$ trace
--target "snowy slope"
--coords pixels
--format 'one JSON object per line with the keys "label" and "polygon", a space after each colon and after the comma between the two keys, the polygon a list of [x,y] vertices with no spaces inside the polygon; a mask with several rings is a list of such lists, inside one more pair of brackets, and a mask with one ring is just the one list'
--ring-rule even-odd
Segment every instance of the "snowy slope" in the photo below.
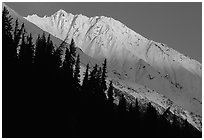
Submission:
{"label": "snowy slope", "polygon": [[[141,108],[142,108],[146,107],[149,102],[155,107],[159,114],[161,114],[161,115],[169,108],[170,112],[175,115],[183,119],[183,120],[187,120],[190,124],[200,131],[202,131],[202,117],[199,115],[195,115],[197,114],[188,111],[177,105],[172,101],[163,95],[155,91],[150,89],[145,86],[138,84],[136,84],[136,85],[131,82],[122,80],[120,80],[117,78],[107,78],[106,83],[108,87],[111,80],[112,81],[113,81],[114,92],[115,96],[123,94],[128,102],[133,103],[135,102],[135,99],[137,99],[139,103]],[[81,85],[83,80],[83,79],[86,68],[83,66],[81,66],[80,71],[80,77]],[[115,103],[118,104],[118,100],[116,99]]]}
{"label": "snowy slope", "polygon": [[141,102],[141,101],[146,104],[150,102],[152,103],[152,104],[157,110],[160,114],[163,114],[166,109],[170,108],[171,113],[183,119],[183,120],[187,119],[187,121],[199,130],[202,131],[202,117],[186,110],[181,107],[177,105],[172,101],[163,95],[160,94],[155,91],[148,88],[144,86],[137,84],[136,86],[126,82],[117,80],[114,83],[115,88],[120,90],[123,94],[130,95],[137,99]]}
{"label": "snowy slope", "polygon": [[150,40],[142,36],[130,29],[120,22],[108,17],[98,16],[89,18],[89,17],[81,15],[74,15],[70,13],[66,13],[64,10],[60,10],[50,16],[39,17],[36,15],[31,15],[24,18],[35,24],[43,30],[48,32],[54,36],[63,40],[65,40],[69,43],[72,37],[75,40],[77,47],[81,48],[84,53],[95,59],[100,60],[106,58],[108,59],[108,67],[109,75],[111,75],[129,82],[136,85],[136,83],[147,86],[147,87],[156,91],[164,95],[180,106],[191,112],[201,115],[202,113],[202,90],[201,86],[202,68],[201,63],[191,59],[168,47],[167,45]]}

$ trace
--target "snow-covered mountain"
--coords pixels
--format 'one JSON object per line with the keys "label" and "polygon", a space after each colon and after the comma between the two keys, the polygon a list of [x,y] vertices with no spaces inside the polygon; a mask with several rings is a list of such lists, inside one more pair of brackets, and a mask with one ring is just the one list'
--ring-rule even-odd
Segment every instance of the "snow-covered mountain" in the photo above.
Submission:
{"label": "snow-covered mountain", "polygon": [[159,93],[164,95],[183,108],[191,112],[201,115],[202,113],[202,79],[201,81],[202,73],[202,68],[201,63],[191,59],[168,47],[167,45],[150,40],[133,31],[120,22],[109,17],[99,16],[89,18],[89,17],[82,15],[74,15],[63,10],[60,10],[49,17],[48,16],[40,17],[36,15],[30,15],[24,18],[41,28],[43,30],[62,40],[65,40],[69,43],[72,37],[75,40],[77,47],[81,48],[83,52],[93,58],[99,60],[107,58],[109,75],[130,83],[134,86],[140,84],[156,91]]}
{"label": "snow-covered mountain", "polygon": [[[77,51],[80,55],[81,61],[81,78],[83,78],[83,74],[85,70],[84,66],[88,63],[92,63],[92,67],[95,63],[99,64],[101,59],[108,58],[108,73],[107,86],[110,79],[113,81],[115,92],[126,95],[126,99],[133,98],[137,98],[141,104],[151,102],[161,115],[168,107],[172,113],[184,119],[187,119],[189,123],[202,132],[202,122],[201,115],[194,110],[194,108],[201,112],[201,105],[194,104],[193,108],[184,108],[186,104],[190,106],[193,102],[185,102],[184,98],[190,100],[190,97],[195,95],[188,92],[189,97],[183,98],[187,95],[182,92],[174,92],[169,89],[176,89],[177,84],[169,84],[170,80],[182,80],[185,74],[179,78],[180,73],[188,71],[189,77],[198,77],[190,80],[196,85],[194,82],[201,82],[201,64],[193,60],[187,58],[172,49],[166,47],[169,51],[161,44],[149,40],[136,33],[114,19],[103,17],[98,17],[90,18],[80,15],[75,16],[71,14],[69,14],[62,10],[59,11],[50,17],[46,17],[41,18],[35,15],[24,18],[8,7],[4,4],[2,5],[7,7],[11,15],[15,20],[17,17],[20,23],[25,23],[26,32],[33,34],[34,42],[38,35],[45,31],[46,36],[50,33],[55,46],[59,46],[63,38],[69,43],[70,39],[73,37],[77,45],[81,49],[77,49]],[[182,102],[179,104],[172,99],[176,98],[178,96]],[[197,95],[201,96],[201,86],[198,86]],[[175,57],[179,55],[186,58],[181,61]],[[157,44],[166,54],[163,54],[160,49],[155,49]],[[167,63],[171,60],[177,64],[174,67],[174,63]],[[178,66],[185,70],[179,72]],[[167,60],[159,60],[165,56]],[[100,26],[100,31],[97,30],[97,26]],[[124,34],[120,32],[124,31],[128,31]],[[168,53],[172,57],[166,57]],[[183,81],[187,86],[188,82]],[[197,99],[201,102],[201,98],[201,97]],[[152,56],[155,61],[152,61]],[[184,89],[187,90],[188,86]],[[63,23],[67,21],[67,24]],[[161,56],[155,56],[159,54]],[[173,94],[179,94],[177,96]],[[200,68],[195,69],[200,66]]]}

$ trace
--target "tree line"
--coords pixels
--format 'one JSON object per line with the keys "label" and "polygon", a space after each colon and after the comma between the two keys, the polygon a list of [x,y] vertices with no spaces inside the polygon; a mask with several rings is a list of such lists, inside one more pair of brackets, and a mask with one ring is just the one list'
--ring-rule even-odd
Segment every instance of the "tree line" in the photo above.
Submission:
{"label": "tree line", "polygon": [[[121,94],[117,96],[112,80],[107,87],[107,60],[105,59],[102,66],[96,65],[92,67],[87,64],[85,73],[80,78],[80,56],[77,52],[74,40],[72,39],[70,45],[64,41],[56,48],[51,40],[51,36],[44,33],[38,35],[35,43],[32,34],[27,33],[24,24],[19,25],[18,19],[16,19],[13,26],[12,18],[9,14],[9,12],[4,6],[2,14],[2,55],[3,61],[2,65],[3,79],[2,104],[2,131],[3,137],[56,137],[64,138],[69,137],[201,137],[201,133],[190,125],[185,119],[182,124],[175,115],[172,122],[168,120],[169,113],[168,109],[160,116],[150,102],[143,112],[137,98],[134,103],[128,103],[125,96]],[[117,105],[116,100],[120,100]]]}

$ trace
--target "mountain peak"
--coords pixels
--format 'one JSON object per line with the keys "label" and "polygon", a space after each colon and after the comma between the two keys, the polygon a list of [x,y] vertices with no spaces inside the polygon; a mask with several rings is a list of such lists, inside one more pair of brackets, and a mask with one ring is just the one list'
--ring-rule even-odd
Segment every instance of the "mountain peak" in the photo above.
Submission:
{"label": "mountain peak", "polygon": [[68,14],[65,10],[61,9],[59,10],[53,14],[53,16],[64,17]]}
{"label": "mountain peak", "polygon": [[61,9],[57,11],[57,13],[62,14],[67,14],[67,12],[65,10]]}
{"label": "mountain peak", "polygon": [[102,16],[88,17],[81,15],[75,15],[68,13],[61,9],[50,17],[42,18],[35,18],[27,17],[26,19],[39,27],[43,30],[62,40],[66,40],[69,44],[72,38],[73,38],[77,47],[78,47],[86,54],[95,59],[100,60],[106,58],[108,59],[110,71],[119,73],[122,79],[129,81],[133,83],[138,83],[142,85],[145,85],[166,96],[176,103],[184,108],[197,114],[201,114],[202,106],[201,102],[202,79],[201,81],[202,72],[200,63],[189,58],[174,50],[169,48],[167,45],[150,40],[132,30],[119,21],[112,18]]}

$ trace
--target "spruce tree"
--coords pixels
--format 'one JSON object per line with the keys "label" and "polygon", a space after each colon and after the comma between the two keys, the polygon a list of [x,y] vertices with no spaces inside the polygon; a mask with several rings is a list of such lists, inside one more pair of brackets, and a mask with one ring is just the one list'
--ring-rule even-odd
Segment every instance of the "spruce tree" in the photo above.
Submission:
{"label": "spruce tree", "polygon": [[107,61],[105,58],[103,65],[102,78],[101,80],[103,81],[101,81],[102,83],[101,82],[102,86],[101,84],[102,88],[102,89],[104,93],[107,89],[106,83],[106,79],[107,75],[106,76],[107,70],[106,71],[107,67]]}
{"label": "spruce tree", "polygon": [[27,52],[26,51],[26,39],[24,25],[23,23],[22,28],[23,28],[21,40],[20,50],[19,55],[19,59],[22,64],[25,65],[25,57]]}
{"label": "spruce tree", "polygon": [[19,42],[21,38],[21,36],[24,26],[24,24],[22,24],[21,29],[19,28],[18,17],[15,22],[14,35],[14,45],[17,49],[18,48]]}
{"label": "spruce tree", "polygon": [[72,60],[70,59],[73,59],[71,55],[71,53],[69,49],[67,48],[65,52],[65,58],[63,62],[62,70],[63,72],[66,76],[66,78],[70,78],[68,79],[73,80],[73,65],[71,64]]}
{"label": "spruce tree", "polygon": [[108,89],[108,93],[107,91],[108,95],[108,103],[111,105],[113,105],[114,98],[113,97],[113,93],[114,95],[113,90],[113,85],[112,81],[110,81],[109,88]]}
{"label": "spruce tree", "polygon": [[[97,105],[99,102],[98,98],[99,96],[97,95],[101,94],[96,91],[98,91],[97,86],[98,88],[97,83],[98,85],[97,81],[96,77],[97,78],[98,65],[96,64],[93,68],[90,73],[90,79],[88,83],[88,89],[89,91],[87,92],[87,96],[89,99],[88,98],[89,102],[89,105],[91,105],[91,108],[95,108],[99,107]],[[99,110],[98,108],[97,112]]]}
{"label": "spruce tree", "polygon": [[46,47],[47,52],[46,53],[47,57],[46,55],[47,70],[48,74],[48,78],[53,78],[53,76],[54,78],[53,73],[56,73],[55,68],[57,68],[56,66],[58,65],[56,61],[58,59],[57,55],[55,59],[55,56],[54,51],[55,53],[55,51],[53,43],[50,36],[52,35],[49,34],[47,38]]}
{"label": "spruce tree", "polygon": [[38,67],[40,68],[43,73],[45,73],[42,71],[46,71],[45,68],[46,70],[46,65],[47,59],[46,61],[47,56],[46,43],[46,39],[44,31],[42,35],[43,36],[39,35],[38,36],[36,40],[35,55],[35,62],[37,66]]}
{"label": "spruce tree", "polygon": [[113,94],[114,96],[113,88],[113,84],[111,80],[110,82],[107,94],[108,97],[107,102],[107,110],[109,114],[110,116],[111,114],[110,119],[114,118],[113,117],[114,111],[114,105],[115,107],[114,100]]}
{"label": "spruce tree", "polygon": [[37,67],[38,66],[39,66],[41,62],[40,63],[41,59],[40,61],[41,57],[41,51],[42,53],[41,49],[42,51],[42,47],[41,43],[42,45],[41,41],[41,37],[39,33],[38,36],[36,40],[36,41],[35,45],[36,43],[35,51],[35,57],[34,61]]}
{"label": "spruce tree", "polygon": [[87,64],[85,74],[84,72],[84,76],[82,84],[82,91],[84,92],[87,88],[88,83],[89,79],[89,64]]}
{"label": "spruce tree", "polygon": [[47,52],[50,57],[52,55],[54,51],[54,47],[53,43],[51,39],[51,35],[49,34],[47,38],[46,47],[47,45],[46,49],[47,47]]}
{"label": "spruce tree", "polygon": [[12,33],[13,29],[12,24],[12,19],[13,19],[9,14],[9,12],[6,7],[3,8],[2,17],[2,43],[3,49],[1,49],[5,52],[1,55],[3,55],[3,59],[6,59],[7,61],[7,65],[9,61],[9,63],[14,63],[15,59],[16,61],[17,55],[16,53],[17,49],[16,51],[16,46],[13,45],[13,40]]}
{"label": "spruce tree", "polygon": [[32,40],[32,36],[31,34],[27,36],[26,33],[26,32],[25,28],[22,28],[23,31],[22,32],[21,42],[20,46],[19,55],[19,59],[24,68],[24,69],[28,69],[31,68],[31,65],[33,61],[34,47]]}
{"label": "spruce tree", "polygon": [[78,53],[77,59],[75,65],[74,75],[74,79],[75,87],[77,90],[78,92],[80,85],[80,57]]}
{"label": "spruce tree", "polygon": [[94,92],[98,83],[96,83],[97,81],[96,80],[98,68],[98,67],[97,63],[93,68],[93,69],[90,73],[90,83],[92,86],[92,92]]}
{"label": "spruce tree", "polygon": [[[11,43],[12,41],[12,33],[13,29],[12,24],[12,19],[13,19],[9,14],[9,12],[6,7],[3,8],[2,17],[2,30],[3,44],[4,42],[7,43]],[[11,42],[6,42],[9,41]]]}
{"label": "spruce tree", "polygon": [[177,119],[176,115],[173,115],[173,120],[171,126],[172,132],[173,130],[172,136],[175,137],[180,137],[180,127],[178,123],[179,123],[177,120]]}
{"label": "spruce tree", "polygon": [[19,28],[18,17],[15,22],[14,33],[14,40],[15,40],[19,30]]}
{"label": "spruce tree", "polygon": [[96,75],[96,80],[95,78],[96,82],[96,89],[95,93],[97,94],[98,98],[98,100],[101,100],[101,103],[105,101],[106,100],[106,96],[102,88],[102,79],[101,74],[102,76],[102,70],[100,66],[97,70]]}
{"label": "spruce tree", "polygon": [[83,108],[82,111],[83,112],[85,113],[85,110],[90,109],[89,106],[91,98],[90,94],[91,90],[90,78],[89,71],[89,64],[87,64],[86,69],[86,73],[85,71],[84,76],[82,84],[81,98],[82,108]]}
{"label": "spruce tree", "polygon": [[53,64],[55,71],[55,72],[61,67],[62,63],[61,54],[62,56],[62,50],[59,48],[57,48],[53,53]]}
{"label": "spruce tree", "polygon": [[[72,56],[72,58],[75,58],[76,56],[76,48],[75,43],[73,39],[74,38],[72,38],[70,46],[69,45],[70,52]],[[71,65],[74,65],[74,60],[72,60],[71,63]]]}
{"label": "spruce tree", "polygon": [[102,89],[102,68],[100,66],[99,69],[97,71],[96,77],[99,88]]}
{"label": "spruce tree", "polygon": [[153,107],[151,103],[149,102],[147,106],[146,111],[144,117],[144,126],[147,126],[146,130],[149,132],[149,136],[147,137],[156,137],[158,133],[158,129],[157,129],[158,127],[157,110]]}
{"label": "spruce tree", "polygon": [[34,51],[34,47],[32,34],[30,33],[28,37],[27,35],[27,41],[28,53],[28,57],[29,55],[28,59],[29,63],[33,63]]}
{"label": "spruce tree", "polygon": [[135,102],[134,113],[137,120],[139,117],[140,112],[139,109],[139,105],[138,100],[137,98]]}
{"label": "spruce tree", "polygon": [[75,44],[73,39],[72,38],[71,45],[70,43],[69,48],[67,48],[66,47],[66,42],[64,41],[61,43],[60,48],[66,48],[66,50],[65,53],[65,58],[63,62],[63,71],[66,73],[67,70],[69,74],[68,77],[70,77],[71,82],[70,80],[71,84],[73,80],[74,67],[76,55],[76,49]]}
{"label": "spruce tree", "polygon": [[119,101],[118,109],[119,113],[120,113],[124,114],[126,111],[126,100],[124,96],[125,95],[121,95],[121,99]]}
{"label": "spruce tree", "polygon": [[[127,119],[127,114],[126,105],[126,103],[127,105],[126,100],[123,94],[122,93],[121,98],[119,101],[118,109],[117,109],[118,111],[118,115],[117,113],[118,118],[116,118],[120,120],[119,121],[116,127],[125,128],[127,128],[127,124],[126,120],[130,119],[128,117]],[[118,129],[118,132],[120,137],[124,137],[125,135],[125,133],[121,130],[123,129]]]}

